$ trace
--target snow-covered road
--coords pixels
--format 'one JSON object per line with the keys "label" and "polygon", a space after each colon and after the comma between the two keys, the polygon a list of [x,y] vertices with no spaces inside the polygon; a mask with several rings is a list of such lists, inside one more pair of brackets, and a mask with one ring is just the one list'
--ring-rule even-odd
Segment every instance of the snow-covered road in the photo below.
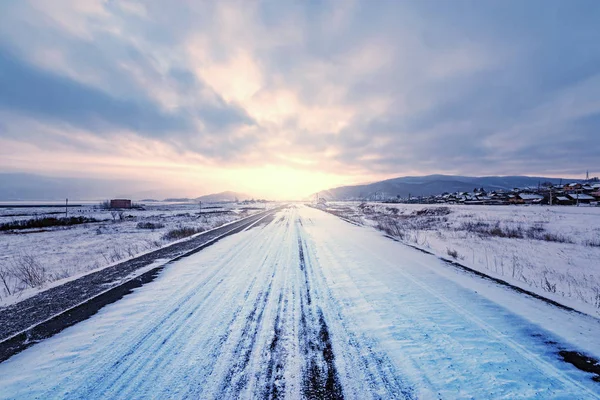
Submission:
{"label": "snow-covered road", "polygon": [[568,312],[462,272],[436,258],[387,239],[371,229],[353,226],[331,215],[308,207],[290,207],[278,213],[272,221],[229,237],[204,250],[168,266],[160,277],[90,318],[0,364],[0,398],[123,398],[182,398],[205,399],[244,398],[476,398],[480,399],[501,398],[577,399],[600,398],[600,383],[560,358],[558,351],[563,348],[600,356],[600,322],[596,319]]}

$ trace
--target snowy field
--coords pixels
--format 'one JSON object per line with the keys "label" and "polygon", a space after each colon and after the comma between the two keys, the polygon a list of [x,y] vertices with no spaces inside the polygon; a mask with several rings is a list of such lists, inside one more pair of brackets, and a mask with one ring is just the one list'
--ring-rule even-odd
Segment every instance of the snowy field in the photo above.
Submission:
{"label": "snowy field", "polygon": [[[122,212],[100,209],[98,203],[84,204],[80,207],[69,208],[69,217],[95,218],[96,222],[60,227],[18,229],[0,232],[0,305],[12,303],[23,299],[48,286],[59,284],[67,279],[118,263],[169,244],[181,237],[167,235],[171,231],[190,227],[190,232],[208,230],[272,207],[273,203],[244,205],[233,203],[204,204],[201,211],[198,204],[189,204],[157,202],[144,204],[142,209],[129,209]],[[50,217],[60,218],[65,216],[65,209],[64,205],[55,207],[23,208],[0,208],[0,224]]]}
{"label": "snowy field", "polygon": [[464,265],[530,290],[592,315],[600,315],[600,207],[496,206],[432,205],[368,203],[366,206],[356,202],[333,202],[326,205],[329,211],[364,225],[369,225],[409,244],[425,249],[445,258],[454,259]]}
{"label": "snowy field", "polygon": [[103,309],[89,319],[31,347],[0,364],[0,399],[58,398],[95,399],[191,398],[196,399],[301,399],[600,399],[598,375],[587,373],[564,361],[575,352],[600,357],[600,326],[596,317],[570,312],[457,269],[434,257],[383,237],[379,231],[349,224],[332,215],[303,206],[284,209],[268,222],[226,238],[197,253],[168,265],[157,279]]}

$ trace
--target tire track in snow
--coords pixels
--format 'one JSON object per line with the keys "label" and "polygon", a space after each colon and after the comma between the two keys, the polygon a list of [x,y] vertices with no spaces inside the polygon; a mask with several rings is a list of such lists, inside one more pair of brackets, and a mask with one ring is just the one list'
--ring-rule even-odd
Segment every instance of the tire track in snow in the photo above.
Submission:
{"label": "tire track in snow", "polygon": [[252,310],[248,316],[240,334],[240,340],[235,347],[233,353],[233,365],[221,383],[221,388],[220,393],[223,398],[237,398],[248,383],[248,373],[247,368],[250,361],[250,357],[255,347],[258,335],[263,319],[263,317],[271,291],[273,283],[274,274],[266,290],[260,292]]}
{"label": "tire track in snow", "polygon": [[[536,353],[517,340],[524,340],[523,335],[508,335],[495,326],[505,318],[510,318],[519,326],[533,326],[529,323],[481,298],[466,301],[460,296],[479,297],[467,291],[457,291],[456,285],[449,281],[438,282],[440,276],[421,274],[419,269],[405,268],[406,261],[389,259],[385,253],[369,247],[369,242],[347,241],[338,235],[329,237],[321,230],[317,236],[319,251],[331,266],[329,277],[346,275],[349,281],[344,282],[345,292],[352,287],[358,293],[342,297],[345,302],[342,308],[353,308],[352,298],[363,302],[358,308],[372,307],[374,314],[383,314],[387,321],[385,331],[390,331],[393,336],[384,336],[386,341],[402,343],[405,350],[399,367],[411,372],[409,377],[422,388],[426,388],[427,395],[447,396],[457,390],[447,388],[468,387],[469,382],[475,382],[482,386],[470,388],[475,393],[486,389],[488,397],[493,393],[506,395],[506,388],[522,387],[518,395],[523,397],[550,398],[566,392],[589,398],[598,398],[598,394],[589,389],[588,385],[574,377],[572,371],[566,372],[556,361],[542,352]],[[502,372],[516,369],[525,371],[548,386],[538,387],[539,393],[521,376]],[[379,266],[366,272],[354,267],[351,262],[360,262],[366,258],[371,265]],[[489,314],[486,310],[495,308],[507,315],[488,316],[489,320],[477,316]],[[423,271],[433,269],[435,265],[422,265]],[[435,278],[433,282],[422,279],[421,275]]]}
{"label": "tire track in snow", "polygon": [[311,281],[313,277],[309,277],[309,269],[304,254],[304,246],[301,236],[300,229],[297,229],[298,239],[299,269],[303,272],[304,282],[300,304],[301,315],[300,320],[300,332],[301,347],[305,360],[303,383],[303,391],[306,398],[311,399],[344,399],[343,393],[335,363],[335,357],[332,347],[329,329],[319,305],[313,305],[311,289]]}
{"label": "tire track in snow", "polygon": [[262,398],[270,399],[279,399],[285,394],[285,383],[283,373],[285,367],[283,349],[282,343],[283,335],[284,316],[287,310],[287,302],[284,303],[283,296],[283,291],[279,296],[276,318],[274,324],[274,329],[273,336],[269,345],[269,351],[266,375],[266,383]]}
{"label": "tire track in snow", "polygon": [[[343,381],[344,392],[350,397],[363,399],[368,397],[380,399],[416,399],[414,389],[402,379],[402,375],[388,358],[378,348],[377,342],[372,339],[355,334],[351,327],[353,320],[342,314],[342,308],[351,304],[342,304],[334,298],[323,272],[323,266],[316,262],[317,258],[314,249],[314,243],[307,244],[310,238],[303,229],[299,229],[299,247],[307,277],[309,269],[314,276],[313,283],[319,283],[313,292],[317,295],[330,316],[330,320],[335,323],[338,335],[342,337],[339,341],[349,344],[340,355],[348,365]],[[300,232],[304,240],[300,241]],[[319,309],[322,318],[324,312]],[[359,387],[355,390],[353,383]],[[364,390],[369,387],[368,394]],[[313,269],[313,263],[317,268]]]}
{"label": "tire track in snow", "polygon": [[[479,329],[492,340],[500,343],[505,347],[515,352],[519,355],[534,368],[550,379],[578,389],[582,393],[592,396],[597,396],[586,387],[558,369],[546,360],[535,354],[526,347],[497,329],[491,324],[483,320],[472,313],[446,296],[439,290],[433,288],[429,285],[418,278],[406,272],[399,270],[398,272],[408,281],[417,288],[428,295],[432,300],[437,301],[452,312],[457,318],[463,318],[468,321],[470,326]],[[441,349],[455,346],[460,347],[456,337],[446,334],[444,335],[428,336],[429,340],[437,339],[439,348]],[[437,326],[430,318],[425,318],[421,316],[418,321],[413,319],[414,325],[428,323],[432,331]]]}
{"label": "tire track in snow", "polygon": [[[84,382],[80,390],[92,393],[107,393],[111,392],[125,398],[128,392],[125,388],[133,387],[131,380],[123,378],[133,373],[133,381],[140,380],[135,375],[135,371],[148,370],[150,366],[155,366],[159,372],[161,367],[170,362],[172,354],[185,336],[189,336],[190,321],[211,305],[206,304],[206,300],[213,295],[222,284],[230,272],[230,263],[248,251],[256,243],[252,239],[242,243],[240,247],[233,251],[205,278],[199,277],[187,283],[185,291],[173,298],[171,302],[172,306],[166,308],[169,312],[165,315],[156,317],[144,325],[149,326],[149,330],[141,334],[134,344],[129,346],[121,353],[121,357],[115,361],[107,368],[107,364],[115,353],[108,353],[109,359],[102,360],[102,356],[96,365],[101,373],[93,374],[95,378],[90,382]],[[257,280],[255,275],[249,283],[248,288],[244,293],[244,299],[248,297]],[[232,324],[240,310],[233,312]],[[124,347],[118,342],[114,342],[115,348]],[[276,238],[272,238],[269,245],[273,244]],[[273,249],[269,246],[267,253]],[[149,359],[148,354],[154,355]],[[222,337],[220,341],[227,340]]]}
{"label": "tire track in snow", "polygon": [[[227,364],[231,365],[216,392],[210,396],[215,398],[240,397],[240,393],[246,388],[249,374],[246,370],[256,346],[256,339],[262,326],[263,314],[267,308],[267,304],[270,298],[276,272],[272,268],[272,259],[277,259],[281,253],[281,248],[278,235],[272,235],[270,244],[265,250],[265,255],[252,280],[252,284],[248,288],[241,303],[235,311],[233,316],[227,326],[226,334],[221,337],[217,349],[213,352],[212,357],[227,358]],[[269,285],[266,291],[258,289],[258,293],[255,297],[252,308],[245,311],[246,305],[256,288],[263,286],[262,279],[259,285],[254,284],[260,280],[263,271],[270,273]],[[231,333],[237,333],[241,318],[243,325],[237,339],[231,337]],[[230,339],[236,341],[233,346],[230,342],[228,347],[234,347],[232,352],[227,351],[227,343]],[[279,225],[276,220],[271,226]],[[250,335],[252,340],[247,340]],[[199,390],[196,394],[204,391]]]}
{"label": "tire track in snow", "polygon": [[[272,335],[263,349],[262,355],[264,366],[264,373],[257,373],[257,381],[265,383],[260,393],[255,393],[256,397],[267,399],[276,399],[285,398],[288,385],[285,378],[286,368],[295,347],[293,341],[290,341],[290,337],[294,337],[293,319],[294,307],[294,289],[291,277],[293,272],[291,263],[279,260],[277,267],[279,273],[283,275],[282,282],[277,302],[273,324]],[[282,224],[285,218],[286,235],[284,242],[288,244],[288,258],[289,256],[289,244],[291,239],[291,232],[289,222],[290,218],[284,215],[281,219]],[[289,383],[293,390],[293,381]]]}
{"label": "tire track in snow", "polygon": [[[222,357],[220,363],[227,365],[225,373],[221,374],[219,387],[212,393],[211,397],[220,398],[264,398],[266,377],[264,365],[268,363],[266,355],[268,355],[268,341],[274,341],[268,335],[273,332],[277,316],[274,310],[278,309],[282,297],[285,293],[285,285],[287,278],[287,271],[285,259],[289,235],[289,230],[281,223],[289,211],[286,211],[282,218],[275,220],[271,226],[275,231],[270,233],[275,240],[275,248],[267,252],[263,261],[264,275],[257,274],[261,283],[258,287],[258,293],[250,310],[239,317],[240,321],[230,328],[236,330],[236,336],[232,337],[226,348],[232,350],[226,350],[227,357]],[[279,379],[278,384],[281,388],[285,388],[285,383]],[[259,289],[269,282],[267,289]],[[259,361],[265,359],[264,363],[256,365]]]}

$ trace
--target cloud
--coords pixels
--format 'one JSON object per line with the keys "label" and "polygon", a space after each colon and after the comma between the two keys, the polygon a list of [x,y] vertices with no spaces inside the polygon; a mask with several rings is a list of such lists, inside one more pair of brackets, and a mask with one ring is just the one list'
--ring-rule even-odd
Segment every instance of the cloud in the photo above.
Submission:
{"label": "cloud", "polygon": [[[76,150],[86,145],[82,137],[135,137],[152,147],[170,148],[167,156],[224,168],[295,168],[311,173],[321,172],[341,176],[381,177],[415,173],[455,172],[461,174],[572,173],[592,167],[600,144],[598,132],[600,109],[600,27],[600,6],[592,0],[572,4],[561,1],[431,1],[411,2],[327,1],[293,2],[259,1],[183,2],[174,8],[162,0],[114,2],[52,2],[31,0],[0,4],[0,111],[4,117],[2,134],[25,143],[57,141]],[[50,130],[79,133],[43,135],[49,128],[19,131],[25,117],[53,126]]]}
{"label": "cloud", "polygon": [[36,117],[63,121],[95,131],[120,127],[152,134],[169,131],[177,131],[191,128],[189,122],[183,116],[164,113],[150,102],[135,101],[120,99],[94,88],[23,63],[0,49],[0,87],[0,108],[25,113]]}

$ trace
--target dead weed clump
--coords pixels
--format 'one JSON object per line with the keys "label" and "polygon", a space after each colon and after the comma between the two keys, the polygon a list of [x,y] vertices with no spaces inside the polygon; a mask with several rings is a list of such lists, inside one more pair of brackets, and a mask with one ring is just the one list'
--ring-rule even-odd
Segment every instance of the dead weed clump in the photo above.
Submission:
{"label": "dead weed clump", "polygon": [[165,240],[170,241],[182,239],[193,235],[199,233],[206,231],[204,228],[190,227],[178,227],[180,228],[173,229],[167,232],[162,238]]}
{"label": "dead weed clump", "polygon": [[493,237],[519,239],[531,239],[549,242],[566,243],[573,243],[570,239],[565,236],[546,231],[544,227],[540,225],[536,225],[526,228],[521,224],[509,226],[502,225],[498,220],[494,225],[483,221],[468,221],[462,223],[458,229],[467,232],[476,234],[482,237]]}
{"label": "dead weed clump", "polygon": [[161,223],[155,222],[140,222],[137,224],[137,228],[140,229],[145,229],[152,230],[161,229],[165,227],[165,225]]}
{"label": "dead weed clump", "polygon": [[382,215],[384,216],[379,216],[376,220],[377,222],[375,227],[379,230],[385,232],[387,235],[401,239],[404,239],[406,234],[405,228],[398,218],[386,215]]}

